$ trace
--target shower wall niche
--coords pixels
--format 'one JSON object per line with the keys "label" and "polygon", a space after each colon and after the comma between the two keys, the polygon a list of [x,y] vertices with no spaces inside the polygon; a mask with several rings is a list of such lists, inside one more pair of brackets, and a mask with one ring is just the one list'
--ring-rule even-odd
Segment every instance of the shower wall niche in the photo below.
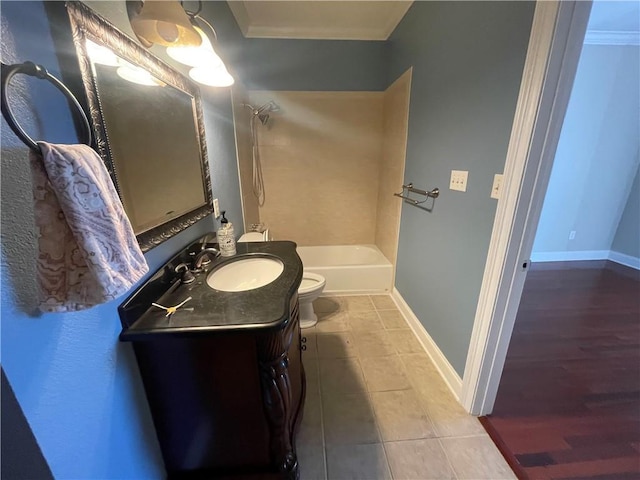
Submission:
{"label": "shower wall niche", "polygon": [[[403,183],[411,73],[409,69],[384,92],[245,91],[240,87],[234,87],[235,118],[239,168],[246,230],[253,223],[264,222],[274,238],[292,240],[302,246],[329,245],[376,244],[391,262],[395,264],[401,202],[393,193],[400,190]],[[256,121],[258,149],[264,182],[265,200],[260,206],[252,192],[252,170],[251,140],[249,124],[251,112],[241,104],[262,105],[274,100],[280,111],[270,113],[270,120],[264,125]]]}

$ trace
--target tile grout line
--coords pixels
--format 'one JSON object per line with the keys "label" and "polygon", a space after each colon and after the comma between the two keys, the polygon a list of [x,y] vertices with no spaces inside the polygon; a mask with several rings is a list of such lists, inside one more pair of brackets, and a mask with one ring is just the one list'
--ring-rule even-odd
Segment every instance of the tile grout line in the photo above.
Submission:
{"label": "tile grout line", "polygon": [[[422,398],[418,398],[421,411],[425,414],[433,428],[434,435],[435,436],[431,438],[441,438],[442,436],[437,428],[430,411]],[[420,397],[420,393],[416,387],[416,382],[410,376],[406,374],[406,367],[405,363],[402,359],[402,355],[397,355],[400,357],[400,361],[402,365],[410,385],[411,385],[411,389],[415,392],[418,397]]]}
{"label": "tile grout line", "polygon": [[[382,434],[379,423],[378,419],[372,399],[372,393],[363,368],[360,366],[367,389],[367,396],[369,400],[372,410],[374,421],[380,442],[382,447],[386,465],[389,476],[393,480],[393,474],[386,449],[385,445],[385,441]],[[382,320],[374,304],[374,311],[378,319],[383,325],[383,330],[387,331],[386,330],[386,326],[382,323]],[[395,355],[402,364],[402,363],[396,351]],[[358,354],[358,363],[360,363],[360,359]],[[373,302],[370,297],[371,304],[373,304]],[[393,350],[396,350],[395,345]]]}
{"label": "tile grout line", "polygon": [[374,422],[378,436],[381,447],[382,446],[388,473],[391,479],[393,480],[393,475],[386,450],[385,446],[385,442],[382,435],[377,416],[375,411],[375,407],[372,402],[371,393],[367,389],[366,393],[370,403],[373,415]]}
{"label": "tile grout line", "polygon": [[383,450],[387,466],[390,476],[391,479],[394,480],[394,475],[389,461],[389,457],[387,452],[386,449],[386,443],[385,441],[381,439],[381,443]]}
{"label": "tile grout line", "polygon": [[444,454],[448,464],[455,478],[457,479],[459,478],[457,473],[455,469],[454,468],[453,463],[450,458],[442,442],[440,437],[439,437],[437,438],[436,439],[441,449]]}
{"label": "tile grout line", "polygon": [[[374,417],[374,421],[376,425],[383,450],[388,471],[391,479],[394,480],[394,474],[389,460],[389,456],[386,449],[386,442],[382,435],[379,424],[377,415],[375,411],[375,407],[372,401],[372,406]],[[377,308],[376,307],[375,311],[379,321],[382,323],[384,332],[389,330],[382,320]],[[395,355],[402,366],[404,371],[404,365],[397,350],[397,348],[394,344]],[[410,383],[405,370],[405,376]],[[368,392],[370,396],[371,392]],[[364,377],[364,370],[363,375]],[[365,381],[366,383],[366,376]],[[374,306],[375,309],[375,303]]]}
{"label": "tile grout line", "polygon": [[317,344],[317,334],[318,333],[314,332],[316,339],[316,373],[318,381],[318,389],[320,409],[320,420],[321,426],[322,446],[323,459],[324,471],[324,480],[328,480],[328,468],[327,453],[325,433],[324,416],[323,396],[322,385],[322,378],[320,372],[320,362],[318,349]]}
{"label": "tile grout line", "polygon": [[407,373],[407,368],[405,364],[402,360],[401,355],[398,355],[401,364],[412,390],[415,394],[418,400],[419,407],[422,412],[426,417],[432,429],[434,436],[433,438],[439,438],[439,432],[434,421],[430,412],[425,404],[424,399],[420,398],[420,394],[416,388],[411,378]]}

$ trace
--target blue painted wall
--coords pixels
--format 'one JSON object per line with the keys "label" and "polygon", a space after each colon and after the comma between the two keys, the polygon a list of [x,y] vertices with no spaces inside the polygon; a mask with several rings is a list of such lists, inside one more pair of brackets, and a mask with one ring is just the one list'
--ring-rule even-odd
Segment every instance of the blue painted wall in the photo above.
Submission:
{"label": "blue painted wall", "polygon": [[[413,65],[405,180],[422,189],[440,188],[441,193],[430,213],[403,203],[397,264],[396,287],[457,372],[463,375],[496,207],[496,200],[490,198],[493,175],[503,170],[527,48],[534,8],[534,2],[415,2],[390,38],[390,82]],[[452,169],[469,171],[467,193],[448,190]]]}
{"label": "blue painted wall", "polygon": [[[546,259],[569,260],[575,252],[606,252],[610,250],[639,164],[638,151],[640,147],[640,46],[584,45],[581,54],[571,95],[558,144],[532,251],[532,260]],[[571,231],[576,231],[574,240],[568,238]]]}
{"label": "blue painted wall", "polygon": [[632,187],[615,235],[612,245],[611,250],[640,259],[640,167],[636,172]]}
{"label": "blue painted wall", "polygon": [[[41,449],[55,477],[62,479],[164,478],[164,471],[155,434],[131,346],[117,342],[120,326],[116,308],[122,299],[82,312],[63,314],[35,315],[35,246],[30,176],[27,160],[27,149],[13,134],[2,119],[1,220],[2,300],[2,366]],[[203,88],[208,145],[214,195],[229,212],[233,222],[240,228],[242,223],[230,98],[229,92]],[[47,66],[54,75],[60,76],[47,17],[42,2],[2,2],[2,58],[5,64],[30,60]],[[15,79],[12,95],[18,118],[34,137],[56,142],[77,142],[66,103],[55,89],[40,81],[21,78]],[[146,256],[152,272],[178,249],[215,227],[213,219],[206,219],[149,252]],[[123,2],[87,2],[125,31],[128,26]],[[224,3],[212,8],[228,8]]]}
{"label": "blue painted wall", "polygon": [[339,41],[317,40],[251,39],[245,41],[245,53],[242,59],[242,78],[247,88],[253,90],[334,91],[381,91],[386,89],[388,43],[380,41]]}

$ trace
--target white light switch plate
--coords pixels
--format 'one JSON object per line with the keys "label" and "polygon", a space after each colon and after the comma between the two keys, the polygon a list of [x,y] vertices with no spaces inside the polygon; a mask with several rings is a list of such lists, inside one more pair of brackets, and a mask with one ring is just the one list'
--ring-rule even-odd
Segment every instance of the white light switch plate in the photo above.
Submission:
{"label": "white light switch plate", "polygon": [[464,171],[452,170],[451,172],[450,189],[458,191],[466,192],[467,181],[468,175],[468,171]]}
{"label": "white light switch plate", "polygon": [[500,198],[502,189],[503,174],[495,174],[492,188],[491,193],[491,198],[498,199]]}
{"label": "white light switch plate", "polygon": [[217,198],[215,199],[213,199],[213,203],[214,217],[217,218],[221,216],[220,211],[219,202]]}

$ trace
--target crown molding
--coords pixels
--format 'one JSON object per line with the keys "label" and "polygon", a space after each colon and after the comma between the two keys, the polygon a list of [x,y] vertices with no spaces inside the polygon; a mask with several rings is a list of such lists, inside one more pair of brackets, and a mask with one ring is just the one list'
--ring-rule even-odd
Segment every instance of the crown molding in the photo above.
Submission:
{"label": "crown molding", "polygon": [[[384,19],[379,18],[371,26],[350,26],[346,25],[336,26],[328,24],[309,25],[308,22],[298,22],[290,20],[285,24],[278,22],[273,19],[263,19],[255,15],[248,0],[227,0],[228,4],[244,37],[249,38],[309,39],[320,40],[350,40],[383,41],[388,39],[413,3],[413,1],[399,1],[395,3],[394,8],[390,10]],[[361,4],[374,3],[370,1]]]}
{"label": "crown molding", "polygon": [[244,37],[246,38],[249,30],[250,22],[249,15],[247,11],[243,1],[226,1]]}
{"label": "crown molding", "polygon": [[326,40],[349,40],[382,41],[387,40],[389,34],[386,32],[387,28],[383,30],[376,28],[349,29],[326,27],[297,27],[279,26],[249,25],[245,37],[248,38],[268,38],[291,39]]}
{"label": "crown molding", "polygon": [[640,32],[634,31],[608,31],[588,30],[585,36],[584,44],[589,45],[600,45],[623,46],[640,46]]}

